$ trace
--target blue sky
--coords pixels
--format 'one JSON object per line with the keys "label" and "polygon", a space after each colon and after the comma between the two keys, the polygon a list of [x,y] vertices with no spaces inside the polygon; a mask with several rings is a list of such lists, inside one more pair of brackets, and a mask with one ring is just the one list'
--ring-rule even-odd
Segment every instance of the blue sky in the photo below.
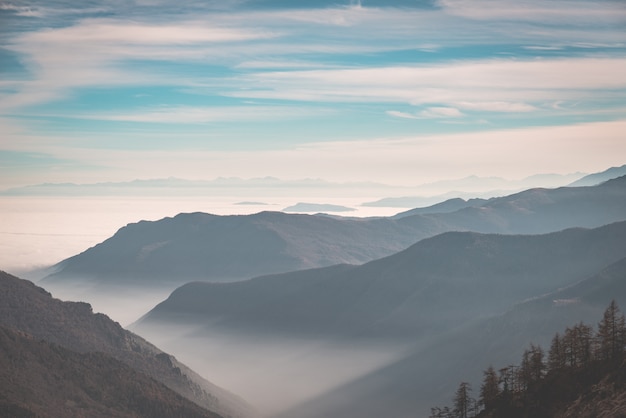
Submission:
{"label": "blue sky", "polygon": [[409,185],[473,175],[518,178],[538,173],[594,172],[626,162],[626,4],[622,1],[537,0],[291,1],[254,0],[216,1],[0,1],[0,188],[48,182],[94,182],[173,177],[200,179],[235,176],[245,178],[272,176],[285,179],[320,178],[335,182],[362,181]]}

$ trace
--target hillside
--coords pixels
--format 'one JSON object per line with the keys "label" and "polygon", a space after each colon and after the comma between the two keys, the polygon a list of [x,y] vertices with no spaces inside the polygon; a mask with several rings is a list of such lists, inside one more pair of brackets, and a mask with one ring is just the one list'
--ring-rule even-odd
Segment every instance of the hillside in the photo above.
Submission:
{"label": "hillside", "polygon": [[626,176],[596,186],[549,189],[534,189],[501,198],[491,199],[477,206],[478,202],[461,203],[459,210],[449,212],[445,205],[439,208],[446,213],[425,213],[393,218],[376,218],[360,219],[265,212],[244,216],[218,216],[201,213],[183,214],[153,222],[142,221],[122,228],[112,237],[78,255],[62,261],[42,283],[47,286],[73,279],[83,282],[91,280],[99,284],[133,283],[157,285],[161,283],[180,284],[194,280],[225,281],[344,263],[359,264],[396,253],[423,239],[448,231],[468,231],[515,234],[540,234],[578,226],[591,228],[626,219]]}
{"label": "hillside", "polygon": [[158,382],[105,354],[94,352],[81,354],[33,337],[24,333],[0,326],[0,416],[17,418],[22,417],[54,418],[58,417],[129,418],[146,417],[178,418],[182,416],[192,418],[220,418],[217,414],[207,411]]}
{"label": "hillside", "polygon": [[450,213],[466,208],[471,207],[481,206],[487,202],[487,200],[477,198],[465,200],[461,198],[452,198],[437,204],[426,207],[415,208],[410,210],[399,213],[393,216],[394,219],[397,219],[415,215]]}
{"label": "hillside", "polygon": [[548,348],[532,343],[525,349],[520,362],[495,368],[491,365],[484,371],[478,400],[470,395],[471,383],[461,383],[453,399],[455,407],[434,407],[429,418],[449,418],[448,410],[467,410],[468,414],[457,414],[453,416],[489,418],[564,417],[620,417],[626,415],[626,320],[614,298],[600,317],[597,327],[581,322],[569,326],[555,333]]}
{"label": "hillside", "polygon": [[137,329],[150,322],[175,320],[189,324],[210,324],[214,328],[252,332],[256,329],[283,334],[394,336],[399,338],[457,325],[471,318],[498,313],[525,299],[553,291],[581,280],[623,257],[626,244],[626,221],[591,230],[576,229],[536,236],[511,236],[462,232],[451,232],[424,240],[397,254],[359,266],[337,266],[264,277],[242,282],[223,284],[196,282],[180,287],[136,324]]}
{"label": "hillside", "polygon": [[341,219],[324,216],[299,215],[276,212],[264,212],[253,215],[219,216],[202,213],[181,214],[154,222],[141,222],[125,226],[109,239],[83,253],[63,261],[55,268],[59,271],[45,278],[43,283],[53,283],[69,278],[94,279],[106,282],[137,281],[184,283],[193,280],[227,281],[260,275],[344,263],[360,263],[404,249],[420,238],[440,231],[437,226],[429,225],[422,232],[417,228],[405,228],[389,219]]}
{"label": "hillside", "polygon": [[[377,417],[393,411],[396,417],[415,416],[416,412],[426,410],[445,394],[445,402],[457,381],[479,375],[484,364],[499,359],[505,364],[510,353],[516,355],[538,331],[545,329],[548,336],[581,314],[593,310],[580,303],[580,311],[573,311],[575,305],[553,306],[552,299],[570,299],[565,293],[546,299],[546,310],[533,307],[541,295],[568,291],[591,277],[601,281],[600,273],[612,264],[618,272],[626,255],[626,221],[593,229],[573,229],[537,236],[484,234],[469,232],[450,232],[424,240],[397,254],[359,266],[344,265],[261,277],[237,283],[192,283],[182,286],[133,326],[134,330],[193,360],[196,367],[211,369],[219,362],[207,353],[220,353],[219,364],[237,374],[239,381],[259,381],[267,371],[257,374],[254,368],[241,368],[248,358],[267,363],[273,376],[288,376],[273,385],[274,391],[288,393],[295,383],[288,378],[296,370],[304,377],[339,373],[337,364],[351,368],[344,380],[329,382],[325,387],[315,386],[314,399],[302,396],[297,399],[301,405],[291,405],[280,417]],[[599,300],[620,291],[619,280],[607,280],[611,285],[596,291]],[[247,398],[251,396],[234,381],[232,387]],[[288,405],[288,395],[281,399]]]}
{"label": "hillside", "polygon": [[592,186],[600,184],[600,183],[626,175],[626,164],[618,167],[612,167],[604,171],[587,175],[569,184],[570,187],[577,187]]}
{"label": "hillside", "polygon": [[293,416],[312,418],[328,416],[357,417],[376,417],[393,412],[396,417],[427,417],[432,406],[449,404],[459,383],[463,381],[470,382],[474,389],[473,396],[477,397],[484,370],[490,365],[502,367],[518,363],[524,350],[532,343],[541,345],[547,350],[555,333],[581,322],[596,325],[607,305],[614,299],[621,306],[626,306],[626,256],[574,285],[513,306],[504,313],[470,321],[468,326],[450,330],[422,345],[417,346],[403,358],[332,390],[314,399],[303,403],[277,416],[283,418]]}
{"label": "hillside", "polygon": [[31,283],[0,271],[0,325],[11,328],[81,354],[96,352],[100,352],[160,382],[174,391],[201,406],[225,416],[240,417],[250,415],[251,410],[243,401],[226,391],[208,382],[173,357],[163,352],[140,337],[126,330],[103,314],[94,314],[88,304],[80,302],[65,302],[52,298],[49,293]]}

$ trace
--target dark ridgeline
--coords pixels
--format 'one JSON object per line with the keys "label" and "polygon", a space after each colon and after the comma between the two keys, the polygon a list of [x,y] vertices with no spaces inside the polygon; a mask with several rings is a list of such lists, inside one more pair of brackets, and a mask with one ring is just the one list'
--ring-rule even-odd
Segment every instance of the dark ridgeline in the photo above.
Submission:
{"label": "dark ridgeline", "polygon": [[397,217],[360,219],[264,212],[245,216],[219,216],[202,213],[183,214],[153,222],[142,221],[122,228],[112,237],[80,254],[62,261],[42,283],[47,286],[74,280],[102,286],[131,283],[136,285],[181,284],[194,280],[215,281],[229,281],[276,273],[341,264],[359,264],[396,253],[423,239],[448,231],[468,231],[505,234],[539,234],[575,227],[593,228],[625,219],[626,201],[626,176],[592,187],[566,187],[555,189],[534,189],[508,196],[485,201],[455,202],[426,210],[409,211]]}
{"label": "dark ridgeline", "polygon": [[592,327],[582,322],[567,328],[562,333],[556,333],[552,339],[547,355],[540,346],[533,344],[523,352],[521,363],[500,368],[498,373],[491,365],[484,371],[478,399],[470,395],[471,385],[466,382],[461,382],[453,399],[453,407],[432,407],[429,418],[562,418],[570,417],[585,418],[605,417],[614,418],[626,416],[626,320],[614,299],[606,309],[596,331]]}
{"label": "dark ridgeline", "polygon": [[473,319],[503,312],[516,303],[569,286],[592,275],[623,257],[626,246],[626,221],[594,229],[572,229],[544,235],[501,235],[466,232],[449,232],[424,240],[397,254],[358,266],[341,265],[261,277],[234,283],[215,283],[195,282],[181,286],[134,325],[138,331],[162,321],[203,327],[200,331],[225,330],[250,334],[258,330],[279,335],[411,339],[432,335],[460,326]]}
{"label": "dark ridgeline", "polygon": [[0,403],[5,410],[30,412],[38,416],[108,416],[179,417],[184,416],[213,417],[244,417],[251,415],[251,410],[242,400],[205,380],[171,356],[161,351],[140,337],[126,330],[103,314],[94,314],[89,304],[78,302],[65,302],[52,298],[50,294],[28,281],[0,271],[0,324],[2,331],[1,362],[7,367],[2,367]]}

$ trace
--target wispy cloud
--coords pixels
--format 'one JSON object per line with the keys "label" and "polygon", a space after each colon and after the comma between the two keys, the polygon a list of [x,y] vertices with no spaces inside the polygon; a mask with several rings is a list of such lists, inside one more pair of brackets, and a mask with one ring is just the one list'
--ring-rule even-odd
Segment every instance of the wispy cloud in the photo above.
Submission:
{"label": "wispy cloud", "polygon": [[0,3],[0,11],[7,11],[14,12],[17,16],[32,17],[39,17],[43,16],[43,12],[40,9],[29,6],[19,6],[14,4],[8,3]]}
{"label": "wispy cloud", "polygon": [[449,107],[430,107],[418,113],[420,116],[426,118],[456,118],[466,116],[462,112],[455,108]]}
{"label": "wispy cloud", "polygon": [[416,113],[410,113],[398,111],[385,111],[388,115],[400,118],[409,119],[441,119],[460,118],[466,116],[459,109],[451,107],[428,107],[425,109]]}
{"label": "wispy cloud", "polygon": [[[248,2],[192,1],[183,5],[159,0],[135,2],[103,2],[87,9],[66,1],[44,3],[0,2],[0,11],[22,26],[0,27],[0,59],[6,58],[21,76],[0,82],[0,126],[7,139],[1,147],[23,147],[31,153],[45,148],[57,157],[83,159],[91,166],[109,165],[130,174],[134,168],[121,161],[79,147],[87,143],[96,148],[104,143],[89,136],[73,141],[66,139],[81,136],[86,125],[91,136],[106,136],[99,126],[116,126],[138,148],[146,148],[155,134],[171,148],[198,149],[177,155],[200,169],[200,158],[214,162],[217,176],[250,166],[250,176],[271,174],[304,177],[322,165],[330,165],[338,177],[347,157],[358,159],[349,175],[367,176],[373,166],[397,176],[417,163],[435,170],[434,163],[445,165],[445,149],[464,150],[466,141],[449,137],[451,123],[475,123],[490,120],[484,130],[562,123],[559,131],[499,130],[499,140],[506,134],[512,142],[499,142],[487,132],[480,132],[492,142],[471,138],[473,146],[498,150],[486,156],[470,150],[448,158],[476,158],[476,171],[491,158],[506,160],[505,147],[522,154],[522,145],[552,151],[528,136],[562,135],[559,145],[570,146],[564,135],[590,135],[592,127],[604,136],[597,147],[622,151],[614,130],[624,128],[623,122],[571,126],[582,121],[602,121],[623,119],[626,96],[626,31],[626,9],[619,1],[440,0],[431,8],[368,7],[357,4],[322,8],[248,8]],[[282,140],[263,147],[275,150],[269,154],[218,153],[205,124],[228,123],[229,134],[243,142]],[[171,151],[159,153],[152,144],[148,160],[160,167],[141,166],[146,170],[189,170],[184,164],[164,161]],[[439,135],[406,139],[416,126],[439,131]],[[40,123],[56,118],[54,132],[41,137]],[[193,125],[193,132],[173,136],[174,124]],[[581,140],[575,145],[589,155],[593,146]],[[387,140],[361,141],[359,135],[373,137],[389,136]],[[290,122],[311,117],[306,128]],[[607,150],[597,149],[606,161],[614,157]],[[567,161],[582,162],[576,154]],[[316,135],[328,142],[311,141]],[[140,130],[152,124],[150,132]]]}
{"label": "wispy cloud", "polygon": [[526,0],[522,1],[508,0],[438,0],[437,4],[446,12],[455,15],[478,20],[503,20],[507,21],[526,20],[536,22],[563,22],[563,24],[577,24],[581,22],[593,25],[600,25],[612,22],[618,24],[623,23],[626,18],[626,9],[620,1],[598,1],[588,2],[584,1],[552,0],[548,2],[540,0]]}
{"label": "wispy cloud", "polygon": [[[626,88],[626,80],[619,75],[626,73],[626,58],[570,58],[569,59],[519,60],[492,60],[417,66],[299,71],[259,73],[236,79],[238,84],[248,86],[247,90],[237,91],[224,90],[225,95],[240,97],[311,101],[343,102],[384,102],[407,103],[415,105],[436,103],[453,107],[457,105],[466,109],[501,112],[527,112],[535,109],[537,103],[574,100],[602,100],[609,93]],[[263,85],[263,90],[254,87]]]}
{"label": "wispy cloud", "polygon": [[[312,110],[298,107],[248,105],[247,106],[213,107],[171,106],[163,106],[132,110],[127,112],[109,112],[62,114],[46,114],[47,117],[60,117],[108,121],[131,122],[162,124],[203,124],[215,122],[236,122],[281,120],[311,116]],[[326,113],[324,109],[317,109],[316,113],[321,114]]]}
{"label": "wispy cloud", "polygon": [[527,103],[515,102],[507,102],[499,101],[491,102],[477,101],[475,102],[459,102],[455,103],[456,106],[462,109],[477,111],[499,112],[522,113],[535,111],[540,109]]}

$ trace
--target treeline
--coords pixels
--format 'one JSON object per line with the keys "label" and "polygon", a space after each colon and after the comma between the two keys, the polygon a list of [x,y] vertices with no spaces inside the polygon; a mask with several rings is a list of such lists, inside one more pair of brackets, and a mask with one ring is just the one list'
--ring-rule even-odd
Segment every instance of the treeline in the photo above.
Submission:
{"label": "treeline", "polygon": [[520,364],[497,369],[490,365],[483,373],[483,379],[477,399],[472,397],[472,388],[468,382],[461,382],[455,394],[452,407],[437,407],[431,408],[430,418],[485,418],[525,416],[551,416],[550,409],[555,406],[549,403],[574,401],[579,394],[600,380],[606,375],[625,368],[626,346],[626,320],[614,299],[606,309],[595,333],[593,327],[582,323],[567,328],[562,334],[558,333],[553,337],[547,356],[541,346],[532,344],[524,351]]}

